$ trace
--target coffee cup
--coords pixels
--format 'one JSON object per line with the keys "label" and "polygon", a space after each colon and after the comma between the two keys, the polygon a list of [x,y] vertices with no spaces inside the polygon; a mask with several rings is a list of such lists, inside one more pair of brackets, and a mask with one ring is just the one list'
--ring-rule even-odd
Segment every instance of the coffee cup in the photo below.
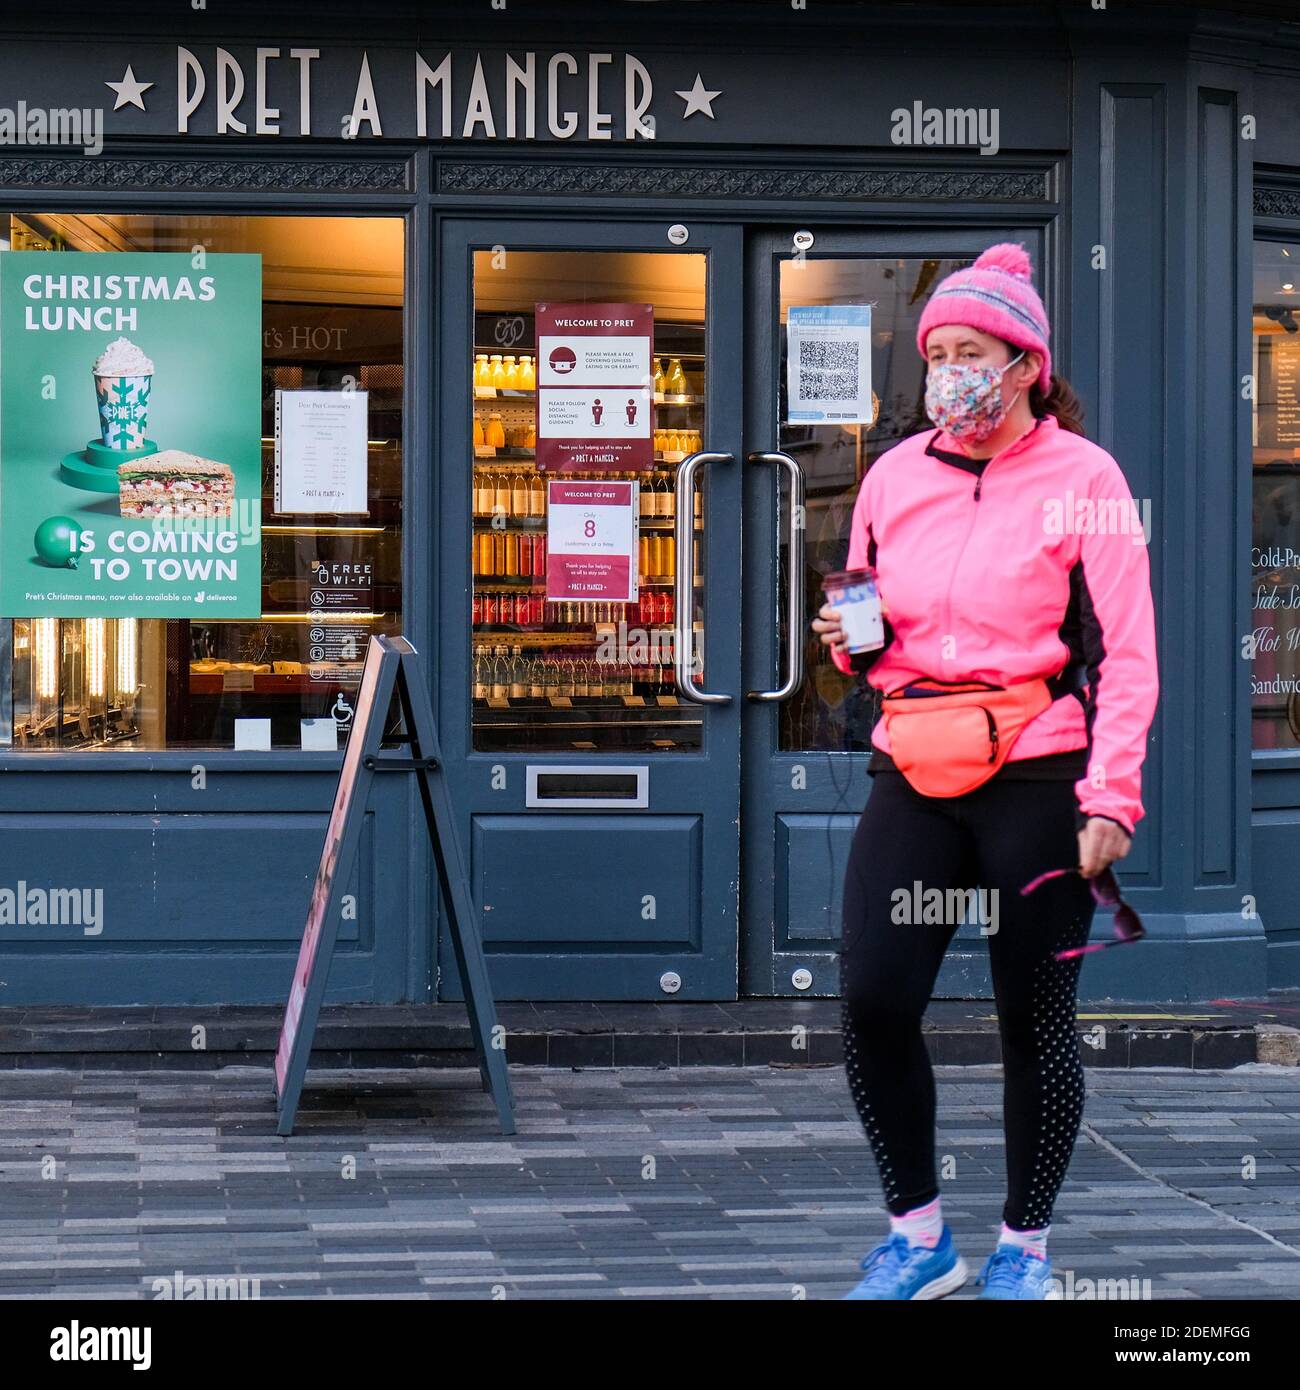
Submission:
{"label": "coffee cup", "polygon": [[110,376],[95,374],[94,378],[102,442],[107,449],[132,450],[141,448],[145,443],[152,378],[149,374]]}
{"label": "coffee cup", "polygon": [[881,601],[874,568],[866,568],[829,573],[824,578],[823,587],[827,600],[839,613],[845,638],[844,650],[851,654],[875,650],[883,646],[885,641]]}
{"label": "coffee cup", "polygon": [[123,336],[108,344],[95,360],[92,367],[103,447],[121,451],[142,449],[145,442],[154,363],[139,346]]}

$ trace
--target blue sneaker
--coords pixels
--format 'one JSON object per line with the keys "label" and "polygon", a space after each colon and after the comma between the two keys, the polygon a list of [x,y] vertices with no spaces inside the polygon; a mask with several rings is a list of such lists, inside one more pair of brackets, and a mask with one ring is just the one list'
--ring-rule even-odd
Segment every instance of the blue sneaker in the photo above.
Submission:
{"label": "blue sneaker", "polygon": [[1050,1259],[1038,1257],[1011,1243],[999,1243],[992,1254],[987,1258],[975,1282],[984,1286],[980,1299],[1022,1300],[1045,1300],[1060,1299],[1060,1292],[1052,1275]]}
{"label": "blue sneaker", "polygon": [[853,1300],[932,1300],[941,1298],[959,1288],[967,1281],[968,1267],[957,1251],[949,1227],[945,1222],[939,1243],[933,1249],[911,1245],[905,1236],[897,1233],[872,1250],[859,1262],[866,1276],[843,1298]]}

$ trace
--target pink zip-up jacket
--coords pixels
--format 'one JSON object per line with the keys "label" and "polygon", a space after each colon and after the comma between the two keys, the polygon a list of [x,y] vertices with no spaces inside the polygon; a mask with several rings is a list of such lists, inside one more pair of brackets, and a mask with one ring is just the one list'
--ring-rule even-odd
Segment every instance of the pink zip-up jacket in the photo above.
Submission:
{"label": "pink zip-up jacket", "polygon": [[[977,680],[1002,686],[1054,675],[1073,663],[1086,667],[1086,689],[1058,698],[1020,732],[1007,761],[1088,748],[1087,774],[1074,784],[1081,814],[1107,817],[1131,832],[1142,817],[1141,770],[1158,695],[1155,624],[1150,584],[1147,526],[1116,461],[1096,444],[1062,429],[1051,415],[987,463],[981,476],[927,452],[929,446],[955,454],[966,452],[946,432],[929,429],[904,440],[877,459],[863,479],[853,513],[847,568],[874,566],[888,611],[885,648],[853,658],[833,647],[831,656],[841,671],[864,671],[871,686],[888,691],[925,676],[945,681]],[[890,752],[883,719],[871,734],[874,747]]]}

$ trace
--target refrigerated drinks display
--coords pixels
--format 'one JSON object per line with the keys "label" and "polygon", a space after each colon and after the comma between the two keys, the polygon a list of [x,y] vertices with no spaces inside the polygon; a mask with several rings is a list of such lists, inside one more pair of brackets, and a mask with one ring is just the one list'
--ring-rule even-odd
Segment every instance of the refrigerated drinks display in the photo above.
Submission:
{"label": "refrigerated drinks display", "polygon": [[[679,619],[674,600],[677,566],[676,471],[684,459],[705,447],[705,259],[702,255],[564,252],[511,252],[502,266],[492,251],[475,255],[475,341],[472,347],[472,647],[471,670],[474,746],[477,750],[690,750],[701,746],[701,710],[678,693],[673,656]],[[537,304],[652,304],[651,382],[653,463],[648,469],[551,473],[537,465]],[[628,602],[547,598],[548,511],[546,482],[554,476],[566,482],[622,481],[634,484],[636,601]],[[697,585],[703,550],[704,484],[692,496]],[[704,648],[697,586],[692,623],[697,652]]]}

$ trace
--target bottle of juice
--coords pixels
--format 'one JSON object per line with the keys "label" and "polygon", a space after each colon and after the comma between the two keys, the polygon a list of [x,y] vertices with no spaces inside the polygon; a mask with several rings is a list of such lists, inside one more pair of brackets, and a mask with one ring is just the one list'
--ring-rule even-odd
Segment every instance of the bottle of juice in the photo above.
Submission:
{"label": "bottle of juice", "polygon": [[521,360],[518,376],[518,387],[522,390],[534,390],[536,386],[536,378],[534,358],[525,354]]}
{"label": "bottle of juice", "polygon": [[476,413],[473,420],[473,444],[476,446],[481,446],[485,444],[485,436],[481,420]]}
{"label": "bottle of juice", "polygon": [[507,656],[507,649],[503,646],[496,646],[494,650],[493,670],[491,688],[491,697],[496,698],[506,698],[509,690],[509,676]]}
{"label": "bottle of juice", "polygon": [[498,412],[491,412],[485,434],[485,443],[494,447],[505,447],[505,435],[501,417]]}
{"label": "bottle of juice", "polygon": [[500,514],[504,517],[508,517],[510,513],[510,477],[504,471],[495,475],[493,501],[491,511],[492,515]]}
{"label": "bottle of juice", "polygon": [[480,353],[475,355],[474,376],[474,385],[476,389],[491,387],[491,374],[488,354]]}
{"label": "bottle of juice", "polygon": [[666,387],[667,395],[688,395],[688,386],[680,359],[671,358]]}
{"label": "bottle of juice", "polygon": [[505,378],[503,362],[500,354],[493,354],[490,358],[490,385],[498,391],[504,388]]}
{"label": "bottle of juice", "polygon": [[540,475],[534,474],[529,481],[529,500],[528,515],[532,517],[541,517],[545,515],[546,505],[546,494],[545,483]]}
{"label": "bottle of juice", "polygon": [[504,357],[503,368],[503,384],[506,389],[517,389],[518,383],[518,368],[515,355],[511,354]]}
{"label": "bottle of juice", "polygon": [[656,399],[661,399],[666,390],[666,376],[662,359],[656,357],[653,381],[653,392]]}
{"label": "bottle of juice", "polygon": [[527,517],[530,513],[530,489],[528,480],[520,469],[515,475],[513,481],[511,499],[511,514],[516,517]]}

